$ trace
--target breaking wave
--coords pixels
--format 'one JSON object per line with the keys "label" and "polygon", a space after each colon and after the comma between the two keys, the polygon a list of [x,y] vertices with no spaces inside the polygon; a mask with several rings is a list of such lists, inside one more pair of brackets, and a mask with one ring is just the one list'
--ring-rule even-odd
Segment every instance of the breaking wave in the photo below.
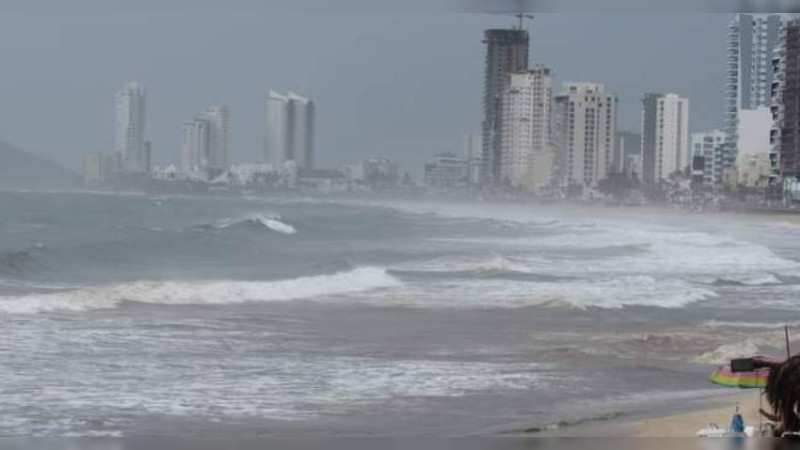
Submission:
{"label": "breaking wave", "polygon": [[764,274],[760,275],[745,275],[737,277],[733,276],[726,276],[717,278],[710,282],[709,284],[721,286],[753,286],[774,285],[781,284],[781,280],[772,274]]}
{"label": "breaking wave", "polygon": [[35,294],[20,296],[0,296],[0,312],[15,314],[32,314],[55,311],[83,311],[114,308],[125,302],[166,305],[220,305],[250,302],[271,302],[307,299],[345,294],[398,286],[402,283],[382,268],[363,267],[347,272],[274,281],[236,281],[190,282],[140,282],[104,287],[81,289],[57,293]]}
{"label": "breaking wave", "polygon": [[269,216],[260,214],[256,214],[248,217],[240,218],[226,219],[213,224],[213,228],[222,229],[245,225],[258,225],[279,233],[290,235],[298,233],[295,227],[282,221],[280,215],[275,215]]}
{"label": "breaking wave", "polygon": [[783,333],[769,332],[763,332],[761,333],[755,333],[741,341],[737,342],[726,343],[711,351],[702,354],[694,358],[693,362],[703,364],[723,364],[728,362],[733,359],[739,358],[750,357],[761,354],[772,354],[775,350],[782,349],[785,344]]}
{"label": "breaking wave", "polygon": [[701,364],[722,364],[728,362],[733,359],[739,358],[750,357],[759,354],[760,348],[758,344],[752,339],[748,339],[742,342],[723,345],[716,349],[698,356],[693,361]]}
{"label": "breaking wave", "polygon": [[41,265],[38,258],[38,254],[45,246],[41,244],[37,244],[22,250],[4,253],[0,253],[0,273],[15,276],[23,275],[29,272],[30,270],[41,269]]}
{"label": "breaking wave", "polygon": [[256,219],[257,222],[274,231],[285,234],[296,234],[297,230],[291,225],[283,222],[277,219],[269,219],[260,217]]}
{"label": "breaking wave", "polygon": [[473,261],[453,257],[443,258],[393,269],[390,273],[403,277],[425,280],[470,279],[500,279],[524,281],[556,281],[570,278],[548,274],[538,273],[524,261],[498,255],[490,259]]}
{"label": "breaking wave", "polygon": [[450,309],[497,309],[534,307],[568,309],[619,309],[631,307],[680,308],[718,296],[714,291],[674,279],[662,280],[647,276],[626,276],[617,278],[607,279],[557,281],[543,281],[496,279],[479,279],[454,281],[445,279],[431,284],[418,285],[409,283],[402,292],[375,293],[363,299],[367,302],[391,303],[403,306]]}

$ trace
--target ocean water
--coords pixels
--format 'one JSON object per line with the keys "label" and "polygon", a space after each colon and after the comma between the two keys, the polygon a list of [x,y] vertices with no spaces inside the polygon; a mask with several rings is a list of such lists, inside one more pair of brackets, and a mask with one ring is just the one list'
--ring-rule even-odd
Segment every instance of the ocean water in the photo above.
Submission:
{"label": "ocean water", "polygon": [[800,328],[800,225],[734,217],[517,205],[322,201],[310,199],[223,199],[60,193],[0,192],[0,412],[0,436],[151,436],[492,435],[622,417],[682,406],[728,392],[704,381],[713,364],[746,354],[782,354],[784,324]]}

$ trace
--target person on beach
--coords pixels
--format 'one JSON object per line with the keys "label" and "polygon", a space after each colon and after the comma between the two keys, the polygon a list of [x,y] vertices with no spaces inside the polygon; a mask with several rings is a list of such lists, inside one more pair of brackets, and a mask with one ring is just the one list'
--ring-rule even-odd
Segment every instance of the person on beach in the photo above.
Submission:
{"label": "person on beach", "polygon": [[769,413],[765,411],[760,411],[765,417],[778,423],[776,430],[776,436],[781,436],[785,433],[795,433],[794,438],[800,437],[800,414],[798,410],[800,406],[800,356],[793,356],[777,366],[772,367],[768,376],[765,391],[767,401],[775,413]]}
{"label": "person on beach", "polygon": [[775,423],[775,427],[773,431],[773,436],[778,437],[782,435],[783,431],[783,426],[782,421],[779,415],[768,412],[761,407],[758,412],[765,418],[771,422]]}

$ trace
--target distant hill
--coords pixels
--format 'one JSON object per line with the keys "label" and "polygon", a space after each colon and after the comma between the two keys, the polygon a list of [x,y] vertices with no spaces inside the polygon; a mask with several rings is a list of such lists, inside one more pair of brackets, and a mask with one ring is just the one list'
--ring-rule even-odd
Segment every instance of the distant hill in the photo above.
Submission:
{"label": "distant hill", "polygon": [[79,187],[79,175],[53,162],[19,149],[10,144],[0,141],[0,189],[61,189]]}

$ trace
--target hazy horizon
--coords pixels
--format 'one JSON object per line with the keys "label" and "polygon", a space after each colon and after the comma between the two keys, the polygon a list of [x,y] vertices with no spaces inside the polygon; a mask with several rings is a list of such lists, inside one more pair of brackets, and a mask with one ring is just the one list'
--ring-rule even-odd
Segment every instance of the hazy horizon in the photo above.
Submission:
{"label": "hazy horizon", "polygon": [[[488,14],[226,14],[205,12],[160,14],[126,13],[36,13],[0,15],[0,44],[7,68],[0,76],[4,109],[0,107],[0,139],[78,170],[83,153],[109,150],[113,147],[114,95],[125,81],[137,79],[148,88],[147,137],[152,140],[156,164],[176,162],[181,138],[180,125],[199,114],[210,103],[228,104],[232,111],[234,162],[259,160],[263,148],[266,94],[269,90],[294,91],[314,98],[317,109],[317,154],[320,168],[332,166],[370,156],[390,156],[400,161],[404,169],[418,174],[422,162],[437,152],[460,152],[462,134],[480,131],[484,48],[481,42],[483,29],[513,26],[513,18]],[[531,60],[553,68],[557,84],[566,81],[592,81],[603,83],[620,97],[619,131],[639,130],[639,100],[645,92],[675,92],[690,98],[692,132],[721,127],[726,25],[732,14],[686,14],[664,15],[634,14],[539,14],[529,27],[532,33]]]}

